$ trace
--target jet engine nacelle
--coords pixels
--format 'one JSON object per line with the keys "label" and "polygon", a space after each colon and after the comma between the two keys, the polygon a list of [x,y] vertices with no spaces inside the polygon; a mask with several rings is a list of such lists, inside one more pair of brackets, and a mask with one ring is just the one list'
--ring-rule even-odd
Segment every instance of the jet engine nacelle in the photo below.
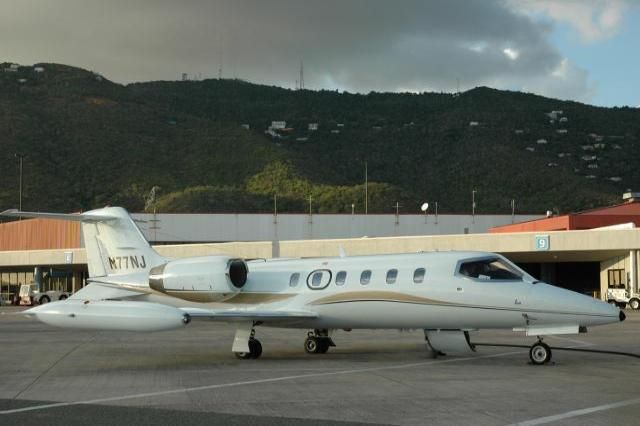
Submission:
{"label": "jet engine nacelle", "polygon": [[246,262],[241,259],[236,259],[225,256],[207,256],[203,257],[196,257],[174,260],[150,269],[149,284],[152,289],[171,296],[187,300],[201,302],[217,302],[226,300],[239,292],[247,281],[248,269]]}

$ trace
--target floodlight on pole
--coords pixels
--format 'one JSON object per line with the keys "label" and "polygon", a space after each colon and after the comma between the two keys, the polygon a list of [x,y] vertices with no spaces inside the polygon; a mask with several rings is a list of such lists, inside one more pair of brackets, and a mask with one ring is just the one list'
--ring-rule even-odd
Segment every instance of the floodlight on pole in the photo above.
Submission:
{"label": "floodlight on pole", "polygon": [[427,212],[429,207],[429,203],[427,202],[426,202],[421,205],[421,211],[424,212],[425,216],[425,225],[427,222],[428,214]]}

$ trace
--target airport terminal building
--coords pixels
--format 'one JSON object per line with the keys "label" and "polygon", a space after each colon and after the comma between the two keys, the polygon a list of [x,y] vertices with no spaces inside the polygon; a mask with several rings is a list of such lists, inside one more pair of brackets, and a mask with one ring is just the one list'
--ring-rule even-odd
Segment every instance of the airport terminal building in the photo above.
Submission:
{"label": "airport terminal building", "polygon": [[[200,255],[225,254],[246,258],[338,256],[342,249],[348,255],[456,250],[475,250],[501,253],[541,280],[604,299],[608,288],[625,286],[634,294],[638,289],[638,251],[640,244],[640,193],[627,193],[621,204],[569,215],[548,217],[527,215],[381,215],[163,214],[132,214],[145,236],[162,255],[175,258]],[[16,293],[20,284],[34,282],[43,290],[77,291],[85,284],[87,277],[86,256],[79,223],[44,219],[30,219],[0,223],[0,294],[6,300]]]}

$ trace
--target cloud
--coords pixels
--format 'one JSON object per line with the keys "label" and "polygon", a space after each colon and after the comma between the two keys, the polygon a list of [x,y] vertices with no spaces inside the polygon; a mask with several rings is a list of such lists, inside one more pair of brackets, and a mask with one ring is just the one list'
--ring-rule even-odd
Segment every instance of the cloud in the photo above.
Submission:
{"label": "cloud", "polygon": [[565,22],[578,31],[583,41],[588,42],[595,42],[612,37],[619,31],[622,25],[625,11],[630,5],[628,0],[593,0],[589,1],[581,0],[509,0],[511,6],[515,10],[527,13],[543,13],[557,21]]}
{"label": "cloud", "polygon": [[[22,0],[11,5],[0,3],[0,57],[24,63],[51,61],[72,64],[95,70],[116,81],[123,82],[178,78],[183,72],[210,77],[217,77],[220,67],[224,77],[237,77],[256,82],[294,87],[302,60],[304,64],[306,88],[327,88],[362,92],[375,91],[454,91],[458,80],[462,90],[481,85],[516,90],[530,90],[546,95],[588,101],[593,93],[587,72],[568,63],[550,43],[548,36],[553,28],[551,22],[534,18],[530,9],[518,9],[503,0],[453,0],[445,1],[404,0],[400,3],[383,0],[325,0],[316,2],[295,0],[185,0],[180,2],[165,0],[111,1],[85,0]],[[606,8],[598,15],[597,28],[611,28],[620,22],[614,8]],[[564,68],[564,77],[557,73]]]}

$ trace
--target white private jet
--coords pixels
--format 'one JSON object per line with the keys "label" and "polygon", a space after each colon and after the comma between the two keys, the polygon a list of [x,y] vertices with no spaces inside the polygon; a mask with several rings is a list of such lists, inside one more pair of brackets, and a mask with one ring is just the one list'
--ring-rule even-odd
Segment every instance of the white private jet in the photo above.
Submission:
{"label": "white private jet", "polygon": [[618,308],[593,298],[537,281],[501,255],[481,252],[439,252],[326,258],[246,260],[220,255],[175,259],[164,258],[150,246],[126,210],[116,207],[108,207],[79,214],[36,213],[8,210],[0,214],[7,216],[37,217],[81,222],[89,269],[88,285],[67,299],[35,307],[24,312],[48,324],[65,328],[140,331],[157,331],[185,326],[193,318],[206,318],[233,323],[236,329],[232,350],[239,358],[259,358],[263,348],[255,336],[255,326],[310,329],[303,346],[308,353],[325,353],[334,344],[330,333],[340,329],[423,329],[430,354],[474,352],[475,348],[469,338],[469,331],[483,329],[510,329],[539,337],[529,352],[533,365],[550,362],[551,350],[539,336],[585,332],[586,327],[622,321],[626,316]]}

